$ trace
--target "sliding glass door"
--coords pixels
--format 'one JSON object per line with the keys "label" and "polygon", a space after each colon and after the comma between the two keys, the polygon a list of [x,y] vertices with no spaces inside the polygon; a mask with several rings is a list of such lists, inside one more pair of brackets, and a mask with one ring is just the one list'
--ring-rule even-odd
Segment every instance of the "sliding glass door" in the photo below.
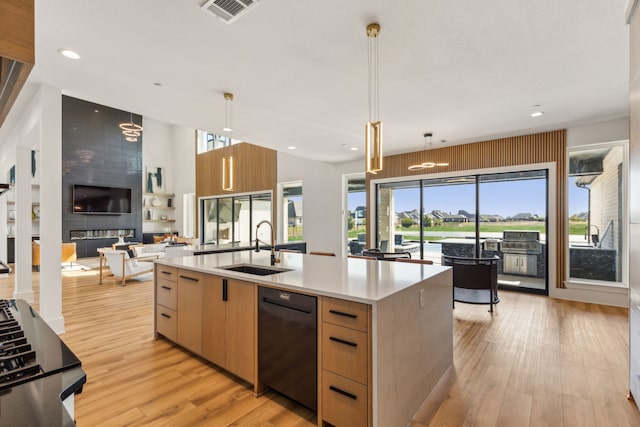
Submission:
{"label": "sliding glass door", "polygon": [[472,258],[498,256],[499,260],[499,280],[502,286],[526,289],[535,292],[547,292],[547,254],[546,246],[547,208],[547,170],[542,170],[473,175],[383,183],[376,185],[377,204],[376,247],[385,252],[409,252],[413,258],[429,259],[436,264],[441,264],[444,256],[452,256]]}

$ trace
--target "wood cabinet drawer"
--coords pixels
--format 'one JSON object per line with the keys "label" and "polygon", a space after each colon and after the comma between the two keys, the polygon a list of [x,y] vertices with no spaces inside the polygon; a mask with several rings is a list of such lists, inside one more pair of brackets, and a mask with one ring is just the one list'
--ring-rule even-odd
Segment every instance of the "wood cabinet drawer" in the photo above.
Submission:
{"label": "wood cabinet drawer", "polygon": [[363,385],[327,371],[323,371],[322,386],[322,397],[323,401],[322,420],[327,422],[337,427],[367,427],[368,401],[367,387]]}
{"label": "wood cabinet drawer", "polygon": [[335,325],[324,323],[322,332],[323,336],[322,346],[323,364],[323,369],[327,370],[366,385],[368,376],[368,335],[363,332]]}
{"label": "wood cabinet drawer", "polygon": [[175,342],[177,338],[177,313],[176,311],[163,306],[156,304],[156,328],[157,332],[163,335],[167,338]]}
{"label": "wood cabinet drawer", "polygon": [[179,269],[177,272],[177,283],[195,284],[202,283],[204,279],[204,275],[201,273],[183,269]]}
{"label": "wood cabinet drawer", "polygon": [[177,281],[177,268],[156,264],[156,275],[158,279],[173,281]]}
{"label": "wood cabinet drawer", "polygon": [[176,282],[165,280],[158,278],[156,284],[156,303],[171,309],[177,310],[177,286]]}
{"label": "wood cabinet drawer", "polygon": [[323,321],[337,325],[359,330],[364,332],[368,332],[368,305],[359,303],[326,297],[323,298]]}

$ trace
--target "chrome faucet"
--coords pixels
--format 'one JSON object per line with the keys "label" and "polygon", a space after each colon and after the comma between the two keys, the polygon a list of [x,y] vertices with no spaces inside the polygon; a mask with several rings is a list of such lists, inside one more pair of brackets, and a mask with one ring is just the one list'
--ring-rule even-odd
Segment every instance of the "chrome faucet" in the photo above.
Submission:
{"label": "chrome faucet", "polygon": [[[267,220],[263,220],[257,224],[256,229],[256,245],[255,252],[260,252],[259,243],[262,242],[258,239],[258,231],[261,225],[266,223],[270,226],[271,230],[271,242],[270,246],[271,250],[271,266],[275,266],[276,263],[280,263],[280,258],[277,258],[275,254],[275,232],[273,227],[271,223]],[[263,242],[262,243],[267,244]]]}

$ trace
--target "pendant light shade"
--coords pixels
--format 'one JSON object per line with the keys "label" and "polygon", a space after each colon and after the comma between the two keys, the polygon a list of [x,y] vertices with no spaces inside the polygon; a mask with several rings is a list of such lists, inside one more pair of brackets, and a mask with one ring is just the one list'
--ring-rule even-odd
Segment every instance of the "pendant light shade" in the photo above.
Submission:
{"label": "pendant light shade", "polygon": [[365,142],[366,172],[374,174],[382,170],[382,123],[379,118],[379,75],[378,71],[379,59],[378,36],[380,32],[380,25],[376,23],[367,25],[366,32],[368,39],[368,85],[369,121],[365,126]]}
{"label": "pendant light shade", "polygon": [[225,126],[222,130],[225,132],[232,132],[233,128],[232,127],[232,103],[234,98],[232,93],[224,93],[225,105]]}
{"label": "pendant light shade", "polygon": [[119,124],[119,125],[126,140],[130,142],[137,142],[138,138],[141,134],[143,127],[140,125],[133,123],[132,113],[130,113],[130,122],[124,122]]}
{"label": "pendant light shade", "polygon": [[[222,191],[233,191],[233,156],[225,156],[222,160]],[[233,94],[226,92],[228,93],[224,93],[225,105],[225,126],[223,130],[227,135],[228,146],[232,145],[231,144],[232,120],[232,110]]]}

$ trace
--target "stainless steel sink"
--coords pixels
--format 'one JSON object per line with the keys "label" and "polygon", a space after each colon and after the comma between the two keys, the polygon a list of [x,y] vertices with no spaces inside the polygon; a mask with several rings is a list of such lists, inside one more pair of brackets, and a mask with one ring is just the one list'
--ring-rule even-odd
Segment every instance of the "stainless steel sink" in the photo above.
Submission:
{"label": "stainless steel sink", "polygon": [[261,265],[243,264],[236,264],[238,265],[233,265],[218,267],[218,268],[226,270],[262,276],[270,275],[284,272],[291,271],[291,269],[280,268],[268,266]]}

